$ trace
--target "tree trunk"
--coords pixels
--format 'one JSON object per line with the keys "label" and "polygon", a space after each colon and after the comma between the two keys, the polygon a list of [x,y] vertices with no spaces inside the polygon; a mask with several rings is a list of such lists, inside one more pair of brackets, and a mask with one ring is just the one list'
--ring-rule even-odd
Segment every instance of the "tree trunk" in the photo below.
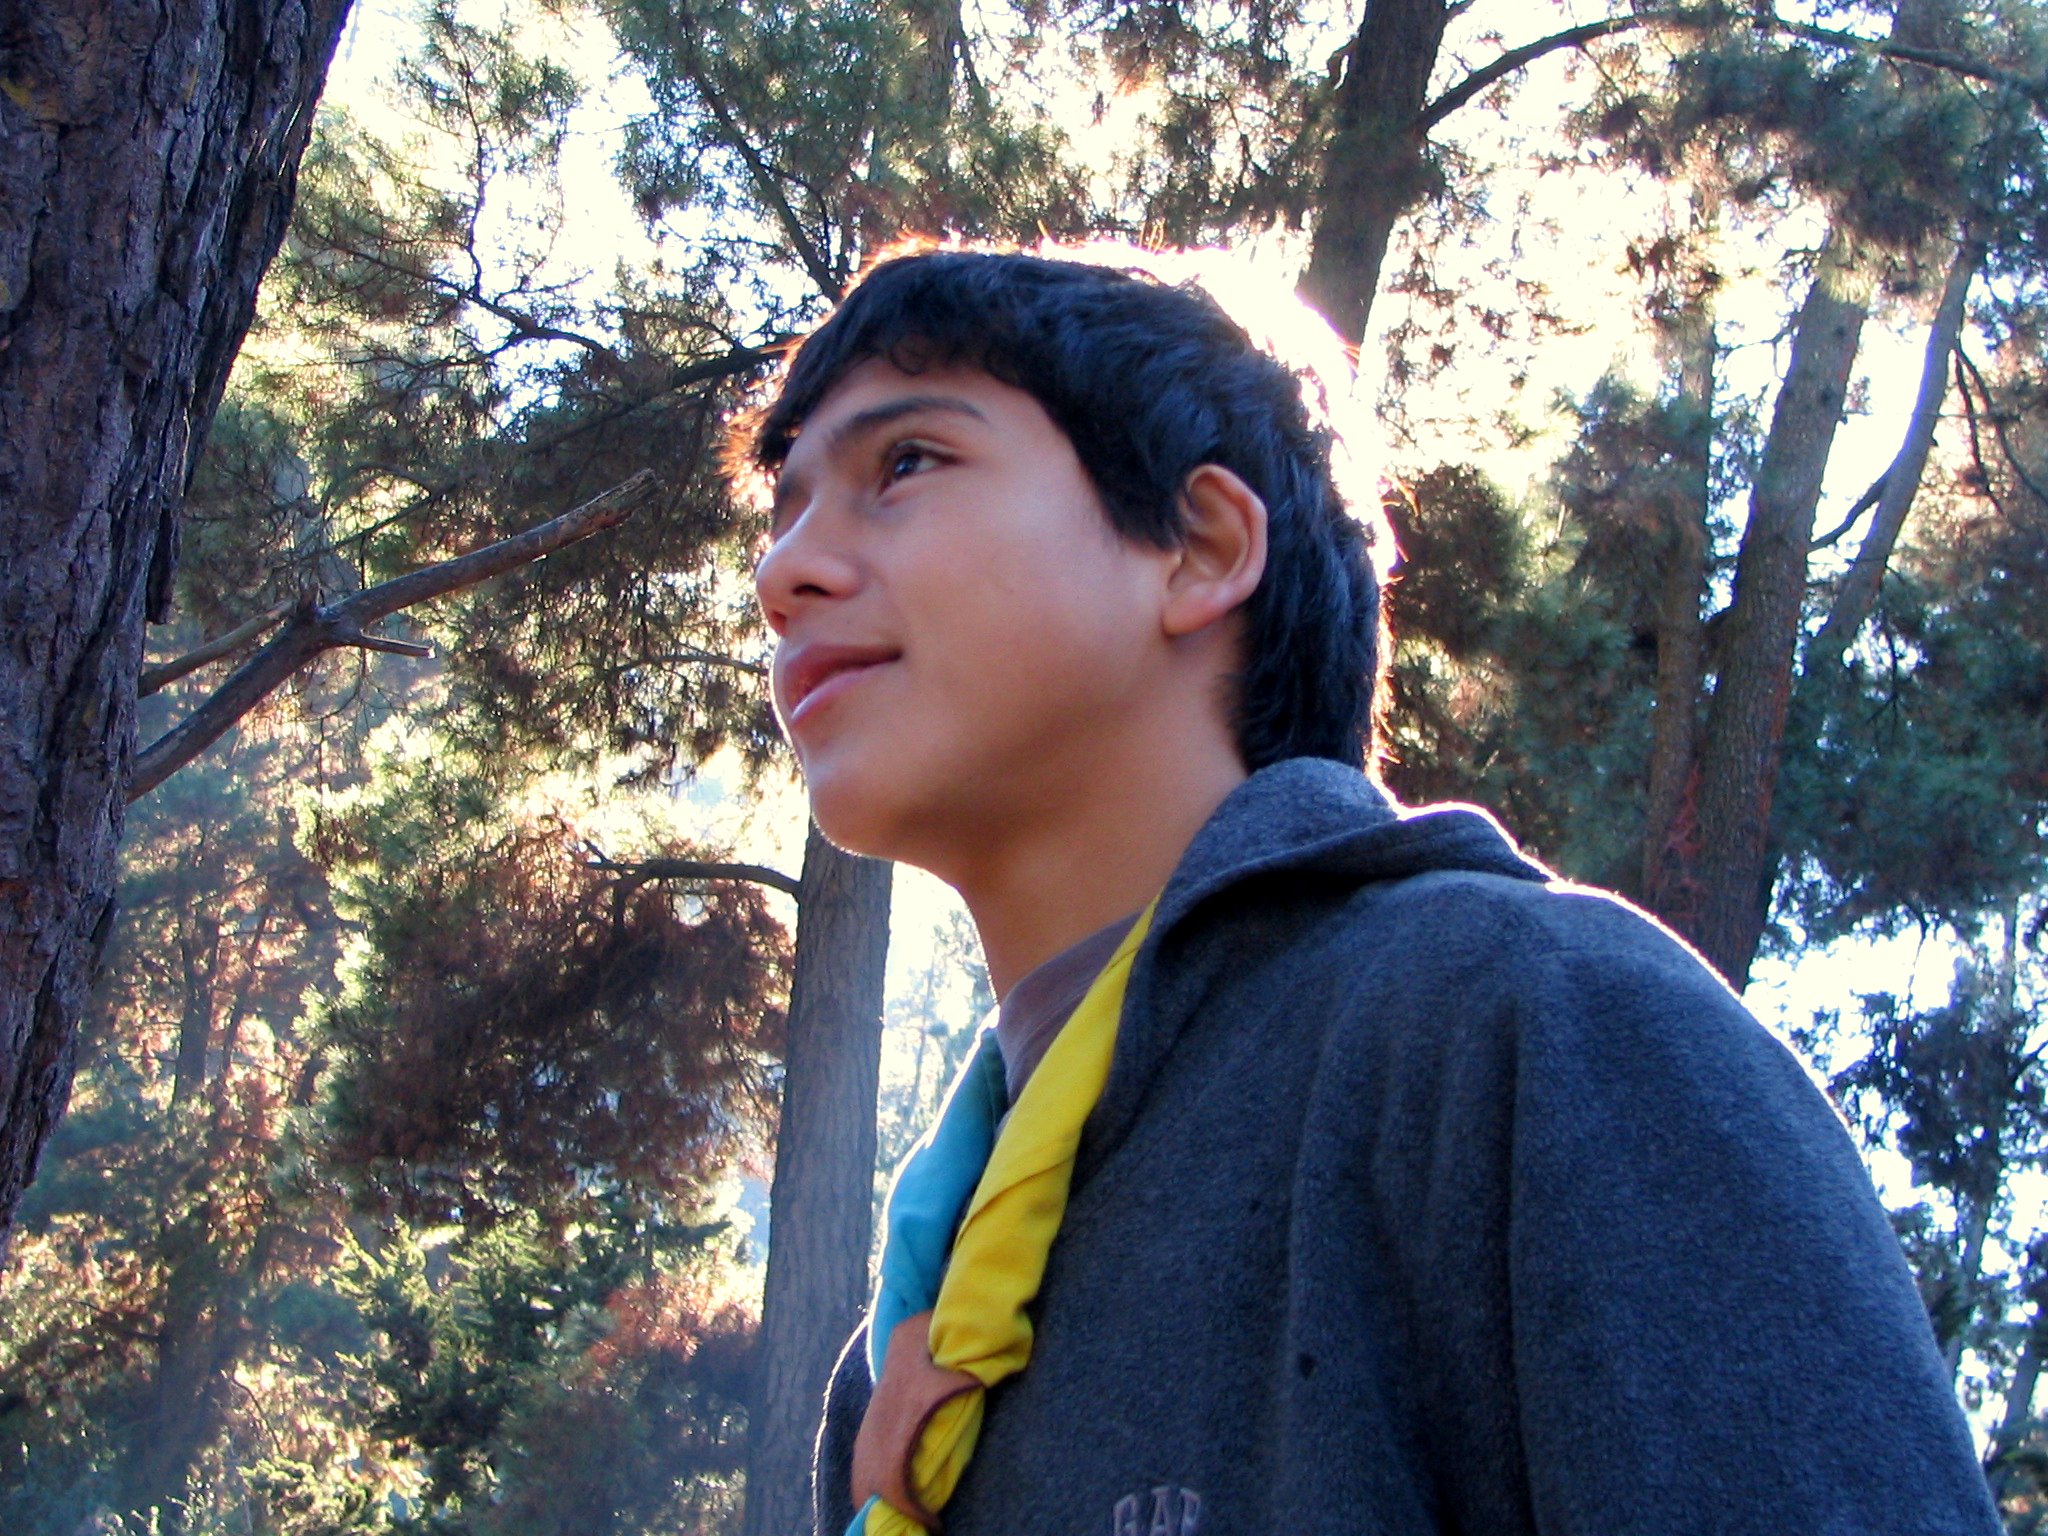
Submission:
{"label": "tree trunk", "polygon": [[215,1008],[215,988],[221,949],[220,925],[217,913],[199,910],[198,902],[204,899],[188,894],[183,898],[187,904],[178,919],[182,988],[181,1012],[174,1062],[171,1102],[176,1106],[189,1100],[203,1086]]}
{"label": "tree trunk", "polygon": [[2048,1349],[2048,1305],[2036,1302],[2025,1333],[2025,1344],[2006,1387],[2003,1416],[1987,1447],[1983,1465],[1995,1500],[2002,1506],[2017,1480],[2013,1456],[2034,1428],[2033,1403],[2039,1385],[2044,1349]]}
{"label": "tree trunk", "polygon": [[[1738,990],[1745,986],[1768,916],[1773,876],[1769,832],[1799,657],[1814,518],[1867,314],[1869,272],[1849,238],[1837,229],[1828,236],[1794,330],[1788,371],[1780,386],[1755,483],[1716,656],[1714,688],[1699,741],[1696,857],[1656,907]],[[1946,0],[1898,0],[1891,30],[1892,41],[1926,46],[1940,41],[1948,21]],[[1911,498],[1903,483],[1888,492]]]}
{"label": "tree trunk", "polygon": [[1959,1375],[1962,1356],[1969,1341],[1970,1327],[1981,1304],[1983,1258],[1991,1212],[1989,1202],[1977,1201],[1961,1214],[1963,1242],[1954,1279],[1931,1316],[1943,1362],[1952,1384]]}
{"label": "tree trunk", "polygon": [[1680,902],[1660,910],[1738,990],[1745,985],[1768,907],[1768,837],[1799,638],[1815,512],[1866,316],[1864,275],[1846,238],[1830,235],[1797,321],[1787,374],[1780,387],[1739,550],[1732,598],[1724,615],[1715,685],[1700,743],[1697,860]]}
{"label": "tree trunk", "polygon": [[745,1536],[786,1536],[810,1528],[810,1470],[825,1386],[836,1356],[864,1310],[868,1278],[883,999],[892,865],[839,852],[811,826],[801,879],[780,1122],[770,1204],[770,1242],[749,1436]]}
{"label": "tree trunk", "polygon": [[176,514],[188,471],[253,313],[257,285],[285,230],[313,109],[348,6],[344,0],[14,0],[0,16],[0,369],[0,676],[0,1243],[68,1095],[76,1026],[109,924],[145,617],[165,613],[176,550]]}
{"label": "tree trunk", "polygon": [[1359,29],[1343,55],[1344,73],[1333,94],[1334,130],[1323,156],[1314,243],[1299,291],[1354,348],[1362,345],[1394,224],[1427,193],[1430,181],[1422,116],[1427,87],[1451,10],[1442,0],[1368,0]]}
{"label": "tree trunk", "polygon": [[185,1487],[193,1465],[221,1431],[249,1280],[239,1268],[228,1270],[209,1239],[217,1218],[210,1201],[204,1200],[179,1225],[171,1240],[176,1253],[167,1276],[155,1374],[134,1423],[128,1458],[122,1467],[125,1501],[139,1528],[173,1534],[186,1529]]}
{"label": "tree trunk", "polygon": [[1709,575],[1712,454],[1717,347],[1711,284],[1700,274],[1688,274],[1692,289],[1676,312],[1671,330],[1679,374],[1679,406],[1685,413],[1683,501],[1675,496],[1664,512],[1665,550],[1657,603],[1655,700],[1640,884],[1640,899],[1659,911],[1682,904],[1696,848],[1696,811],[1700,695],[1705,673],[1705,607]]}
{"label": "tree trunk", "polygon": [[[278,1252],[303,1219],[268,1182],[261,1184],[262,1216],[244,1250],[236,1256],[233,1236],[211,1188],[168,1234],[165,1249],[170,1262],[166,1277],[156,1370],[130,1426],[127,1455],[121,1469],[125,1501],[139,1527],[176,1535],[189,1525],[183,1496],[193,1468],[223,1432],[237,1365],[257,1335],[248,1321]],[[207,1144],[189,1178],[224,1165],[232,1129],[227,1100],[231,1063],[221,1074]],[[312,1104],[318,1070],[302,1072],[287,1101],[292,1110],[303,1111]],[[232,1006],[237,1013],[246,1006],[248,978]]]}

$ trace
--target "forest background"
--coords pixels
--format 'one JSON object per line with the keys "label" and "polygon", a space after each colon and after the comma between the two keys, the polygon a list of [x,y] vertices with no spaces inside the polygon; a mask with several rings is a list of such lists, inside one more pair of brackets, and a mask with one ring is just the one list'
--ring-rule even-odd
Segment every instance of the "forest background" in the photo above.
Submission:
{"label": "forest background", "polygon": [[[861,1302],[878,1183],[926,1120],[989,1000],[969,927],[931,883],[836,855],[811,834],[764,696],[765,638],[748,605],[758,511],[718,473],[720,428],[872,253],[909,231],[1225,246],[1210,279],[1251,322],[1297,336],[1296,286],[1362,356],[1364,391],[1334,403],[1384,490],[1399,557],[1390,782],[1408,799],[1477,799],[1564,873],[1625,891],[1692,938],[1830,1082],[1872,1160],[2012,1531],[2048,1525],[2048,1429],[2035,1414],[2048,1328],[2048,881],[2048,402],[2043,314],[2045,16],[2035,3],[1724,5],[1274,4],[442,0],[357,7],[306,150],[290,227],[182,498],[182,546],[140,674],[118,909],[78,1032],[70,1103],[19,1206],[0,1284],[0,1528],[10,1532],[611,1534],[795,1529],[822,1368]],[[0,114],[44,111],[13,64]]]}

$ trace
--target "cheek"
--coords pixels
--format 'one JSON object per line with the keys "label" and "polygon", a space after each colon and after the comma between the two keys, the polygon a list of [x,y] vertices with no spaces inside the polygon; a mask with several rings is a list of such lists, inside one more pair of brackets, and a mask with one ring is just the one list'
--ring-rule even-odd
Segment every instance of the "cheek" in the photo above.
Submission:
{"label": "cheek", "polygon": [[993,582],[973,593],[954,611],[948,639],[935,636],[928,654],[936,697],[948,718],[941,726],[1029,751],[1035,738],[1073,728],[1123,707],[1142,686],[1145,657],[1127,598],[1120,609],[1117,594],[1014,582]]}

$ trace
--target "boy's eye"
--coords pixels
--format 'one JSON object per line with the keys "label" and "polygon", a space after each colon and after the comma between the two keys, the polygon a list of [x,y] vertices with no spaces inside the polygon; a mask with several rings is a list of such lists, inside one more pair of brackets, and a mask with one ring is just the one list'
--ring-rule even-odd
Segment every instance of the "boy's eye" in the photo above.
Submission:
{"label": "boy's eye", "polygon": [[934,455],[928,449],[912,444],[900,444],[891,448],[885,457],[885,482],[891,482],[914,475],[935,461]]}

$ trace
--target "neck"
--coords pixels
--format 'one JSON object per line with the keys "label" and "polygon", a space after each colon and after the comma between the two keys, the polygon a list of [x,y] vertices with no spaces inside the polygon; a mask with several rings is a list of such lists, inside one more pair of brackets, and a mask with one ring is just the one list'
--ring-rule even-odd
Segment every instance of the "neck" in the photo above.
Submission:
{"label": "neck", "polygon": [[1081,780],[1088,788],[1000,837],[987,839],[973,858],[942,874],[960,893],[976,923],[994,992],[1001,998],[1032,969],[1093,932],[1138,910],[1157,896],[1197,831],[1247,773],[1233,745],[1226,739],[1163,761],[1101,767]]}

